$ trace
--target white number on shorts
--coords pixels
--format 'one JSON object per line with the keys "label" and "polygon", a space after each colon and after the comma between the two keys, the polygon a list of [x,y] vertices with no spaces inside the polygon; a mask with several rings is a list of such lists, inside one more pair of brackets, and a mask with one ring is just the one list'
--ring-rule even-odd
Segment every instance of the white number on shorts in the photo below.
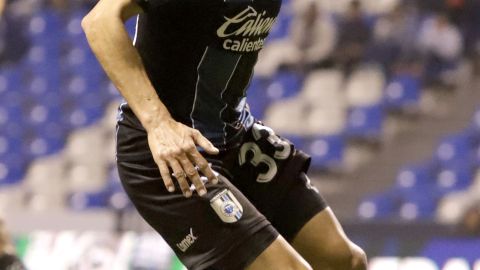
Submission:
{"label": "white number on shorts", "polygon": [[261,131],[264,130],[268,132],[270,136],[266,139],[273,145],[280,145],[282,146],[282,150],[277,150],[274,155],[274,158],[282,160],[286,159],[290,156],[291,150],[290,144],[287,142],[278,137],[270,127],[265,126],[255,123],[252,130],[254,138],[257,142],[261,137]]}
{"label": "white number on shorts", "polygon": [[[239,155],[239,161],[240,165],[244,165],[247,161],[246,159],[248,151],[253,153],[253,157],[249,162],[256,167],[257,167],[262,163],[266,165],[268,169],[266,173],[260,173],[255,181],[262,183],[270,182],[274,178],[277,173],[277,164],[273,158],[263,153],[260,148],[255,142],[249,142],[242,145]],[[261,131],[265,130],[269,133],[269,137],[266,139],[273,145],[281,145],[283,150],[277,150],[274,155],[274,158],[282,160],[288,158],[291,152],[290,146],[288,142],[284,141],[276,135],[272,129],[258,124],[254,124],[253,129],[253,135],[255,140],[257,141],[261,139]]]}

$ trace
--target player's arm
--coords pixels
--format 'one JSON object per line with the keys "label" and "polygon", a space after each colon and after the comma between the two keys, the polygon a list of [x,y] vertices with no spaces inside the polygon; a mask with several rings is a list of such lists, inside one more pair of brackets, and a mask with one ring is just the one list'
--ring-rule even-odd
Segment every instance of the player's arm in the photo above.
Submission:
{"label": "player's arm", "polygon": [[170,172],[171,167],[185,196],[191,197],[187,176],[195,186],[199,194],[203,195],[206,191],[195,166],[212,182],[218,181],[207,162],[197,150],[196,144],[205,149],[207,153],[215,154],[219,151],[204,137],[196,130],[186,126],[174,120],[156,93],[146,73],[145,68],[139,54],[130,39],[124,26],[125,20],[143,11],[133,0],[101,0],[94,8],[82,21],[82,26],[86,34],[90,46],[107,74],[126,100],[148,133],[148,140],[151,152],[160,170],[164,182],[170,192],[175,191]]}

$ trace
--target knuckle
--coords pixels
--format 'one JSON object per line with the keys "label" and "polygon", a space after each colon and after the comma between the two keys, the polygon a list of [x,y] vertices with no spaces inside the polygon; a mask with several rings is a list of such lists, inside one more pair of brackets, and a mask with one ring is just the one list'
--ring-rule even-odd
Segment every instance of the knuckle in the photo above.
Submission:
{"label": "knuckle", "polygon": [[201,135],[201,134],[198,130],[194,129],[192,129],[192,135],[197,136]]}
{"label": "knuckle", "polygon": [[196,148],[194,144],[192,143],[188,143],[184,144],[182,148],[183,148],[183,150],[187,152],[191,152],[195,150],[196,150]]}
{"label": "knuckle", "polygon": [[173,148],[170,152],[170,156],[178,156],[183,152],[178,148],[174,149]]}
{"label": "knuckle", "polygon": [[186,170],[186,174],[190,177],[196,176],[197,175],[197,171],[193,168],[191,169]]}
{"label": "knuckle", "polygon": [[208,163],[204,161],[199,161],[201,162],[198,162],[197,166],[198,166],[200,170],[205,171],[205,170],[209,171],[211,170],[207,170],[209,167]]}

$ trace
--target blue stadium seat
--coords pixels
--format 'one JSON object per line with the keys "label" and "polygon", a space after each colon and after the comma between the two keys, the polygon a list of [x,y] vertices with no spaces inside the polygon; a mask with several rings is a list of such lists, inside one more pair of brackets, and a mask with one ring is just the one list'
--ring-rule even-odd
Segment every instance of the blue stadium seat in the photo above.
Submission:
{"label": "blue stadium seat", "polygon": [[279,39],[287,37],[292,19],[292,15],[288,13],[287,9],[283,7],[277,18],[276,22],[273,26],[270,32],[268,37],[267,42],[277,39]]}
{"label": "blue stadium seat", "polygon": [[268,81],[262,78],[254,77],[250,83],[247,93],[247,102],[249,105],[251,113],[258,119],[262,119],[264,115],[266,109],[270,103],[270,99],[268,97],[266,93],[266,88]]}
{"label": "blue stadium seat", "polygon": [[28,161],[22,154],[16,153],[10,153],[7,155],[2,155],[0,158],[0,185],[8,185],[15,184],[19,182],[23,179],[26,167]]}
{"label": "blue stadium seat", "polygon": [[373,105],[375,106],[363,107],[357,107],[349,109],[347,121],[347,125],[345,131],[346,135],[351,138],[355,138],[371,140],[377,140],[381,139],[383,127],[384,113],[380,105]]}
{"label": "blue stadium seat", "polygon": [[45,125],[53,123],[61,123],[61,115],[60,108],[57,106],[48,107],[48,106],[39,103],[35,105],[25,109],[25,115],[23,120],[25,124],[29,125],[33,129],[42,129]]}
{"label": "blue stadium seat", "polygon": [[402,219],[411,220],[419,220],[432,218],[437,206],[439,198],[438,194],[429,192],[414,191],[412,192],[404,193],[403,196],[402,203],[399,209],[399,215]]}
{"label": "blue stadium seat", "polygon": [[[5,127],[12,124],[13,123],[22,123],[23,119],[22,107],[20,106],[23,104],[16,104],[11,100],[7,99],[3,101],[2,101],[0,105],[0,128],[1,130],[8,133],[11,132],[6,129],[2,128],[5,126]],[[9,101],[12,101],[12,103],[8,104]]]}
{"label": "blue stadium seat", "polygon": [[357,214],[360,218],[365,219],[380,219],[391,218],[398,210],[401,202],[401,198],[398,193],[393,190],[388,191],[368,196],[363,199],[359,205],[357,210]]}
{"label": "blue stadium seat", "polygon": [[343,137],[339,135],[333,135],[329,136],[322,136],[315,138],[307,140],[305,144],[305,150],[312,156],[312,161],[311,165],[315,168],[321,170],[336,170],[341,168],[343,162],[344,154],[345,143]]}
{"label": "blue stadium seat", "polygon": [[446,194],[453,191],[463,190],[468,188],[471,185],[474,175],[472,167],[468,164],[461,163],[449,165],[449,166],[441,169],[438,173],[436,179],[436,183],[437,191],[442,194]]}
{"label": "blue stadium seat", "polygon": [[442,166],[448,166],[452,164],[458,163],[460,161],[466,161],[472,156],[474,148],[470,139],[465,133],[461,133],[448,136],[442,139],[437,148],[435,152],[435,158],[438,163]]}
{"label": "blue stadium seat", "polygon": [[66,34],[69,41],[75,43],[82,42],[85,40],[85,36],[83,30],[81,26],[81,22],[84,16],[88,13],[88,9],[82,8],[78,8],[70,14],[70,15],[66,22]]}
{"label": "blue stadium seat", "polygon": [[301,89],[303,81],[303,78],[299,75],[293,72],[281,71],[274,76],[271,80],[266,87],[266,90],[268,98],[274,101],[280,99],[295,96]]}
{"label": "blue stadium seat", "polygon": [[295,148],[300,150],[305,151],[306,141],[305,137],[303,136],[296,135],[282,134],[282,136],[283,136],[291,142],[295,147]]}
{"label": "blue stadium seat", "polygon": [[435,168],[432,167],[432,165],[427,163],[428,164],[418,164],[405,166],[399,170],[398,175],[397,173],[395,188],[403,193],[415,191],[422,191],[429,192],[429,190],[433,189],[435,185]]}
{"label": "blue stadium seat", "polygon": [[421,84],[419,79],[414,77],[410,75],[397,75],[390,81],[385,90],[384,103],[387,109],[394,110],[407,110],[416,109],[420,100],[421,88]]}
{"label": "blue stadium seat", "polygon": [[93,192],[89,193],[79,192],[72,194],[69,199],[69,204],[72,209],[77,210],[83,210],[99,208],[104,208],[108,207],[109,203],[109,199],[110,195],[109,192],[103,191],[98,192]]}
{"label": "blue stadium seat", "polygon": [[43,9],[35,14],[30,20],[29,27],[29,34],[32,39],[34,43],[53,44],[58,44],[60,39],[62,38],[62,35],[58,35],[59,32],[60,34],[64,24],[63,19],[60,13],[54,9]]}
{"label": "blue stadium seat", "polygon": [[1,69],[0,70],[0,96],[10,91],[17,91],[21,88],[22,80],[22,76],[21,72],[17,69],[9,69],[3,68]]}

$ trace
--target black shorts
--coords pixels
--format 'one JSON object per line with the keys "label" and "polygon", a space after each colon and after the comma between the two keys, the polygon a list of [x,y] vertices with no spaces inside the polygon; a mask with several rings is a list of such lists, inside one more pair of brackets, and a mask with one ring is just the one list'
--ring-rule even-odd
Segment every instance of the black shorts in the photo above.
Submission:
{"label": "black shorts", "polygon": [[209,269],[244,269],[281,234],[290,242],[302,226],[315,215],[326,208],[326,204],[316,189],[312,187],[306,174],[310,159],[307,155],[297,150],[287,141],[273,134],[272,130],[257,122],[243,137],[243,143],[222,152],[217,156],[205,156],[219,176],[219,183],[215,185],[207,183],[208,195],[201,197],[195,194],[190,198],[185,198],[176,183],[176,193],[169,193],[163,183],[157,166],[150,153],[146,132],[128,107],[124,105],[117,127],[117,160],[120,177],[126,192],[142,217],[164,238],[187,268],[192,270]]}

